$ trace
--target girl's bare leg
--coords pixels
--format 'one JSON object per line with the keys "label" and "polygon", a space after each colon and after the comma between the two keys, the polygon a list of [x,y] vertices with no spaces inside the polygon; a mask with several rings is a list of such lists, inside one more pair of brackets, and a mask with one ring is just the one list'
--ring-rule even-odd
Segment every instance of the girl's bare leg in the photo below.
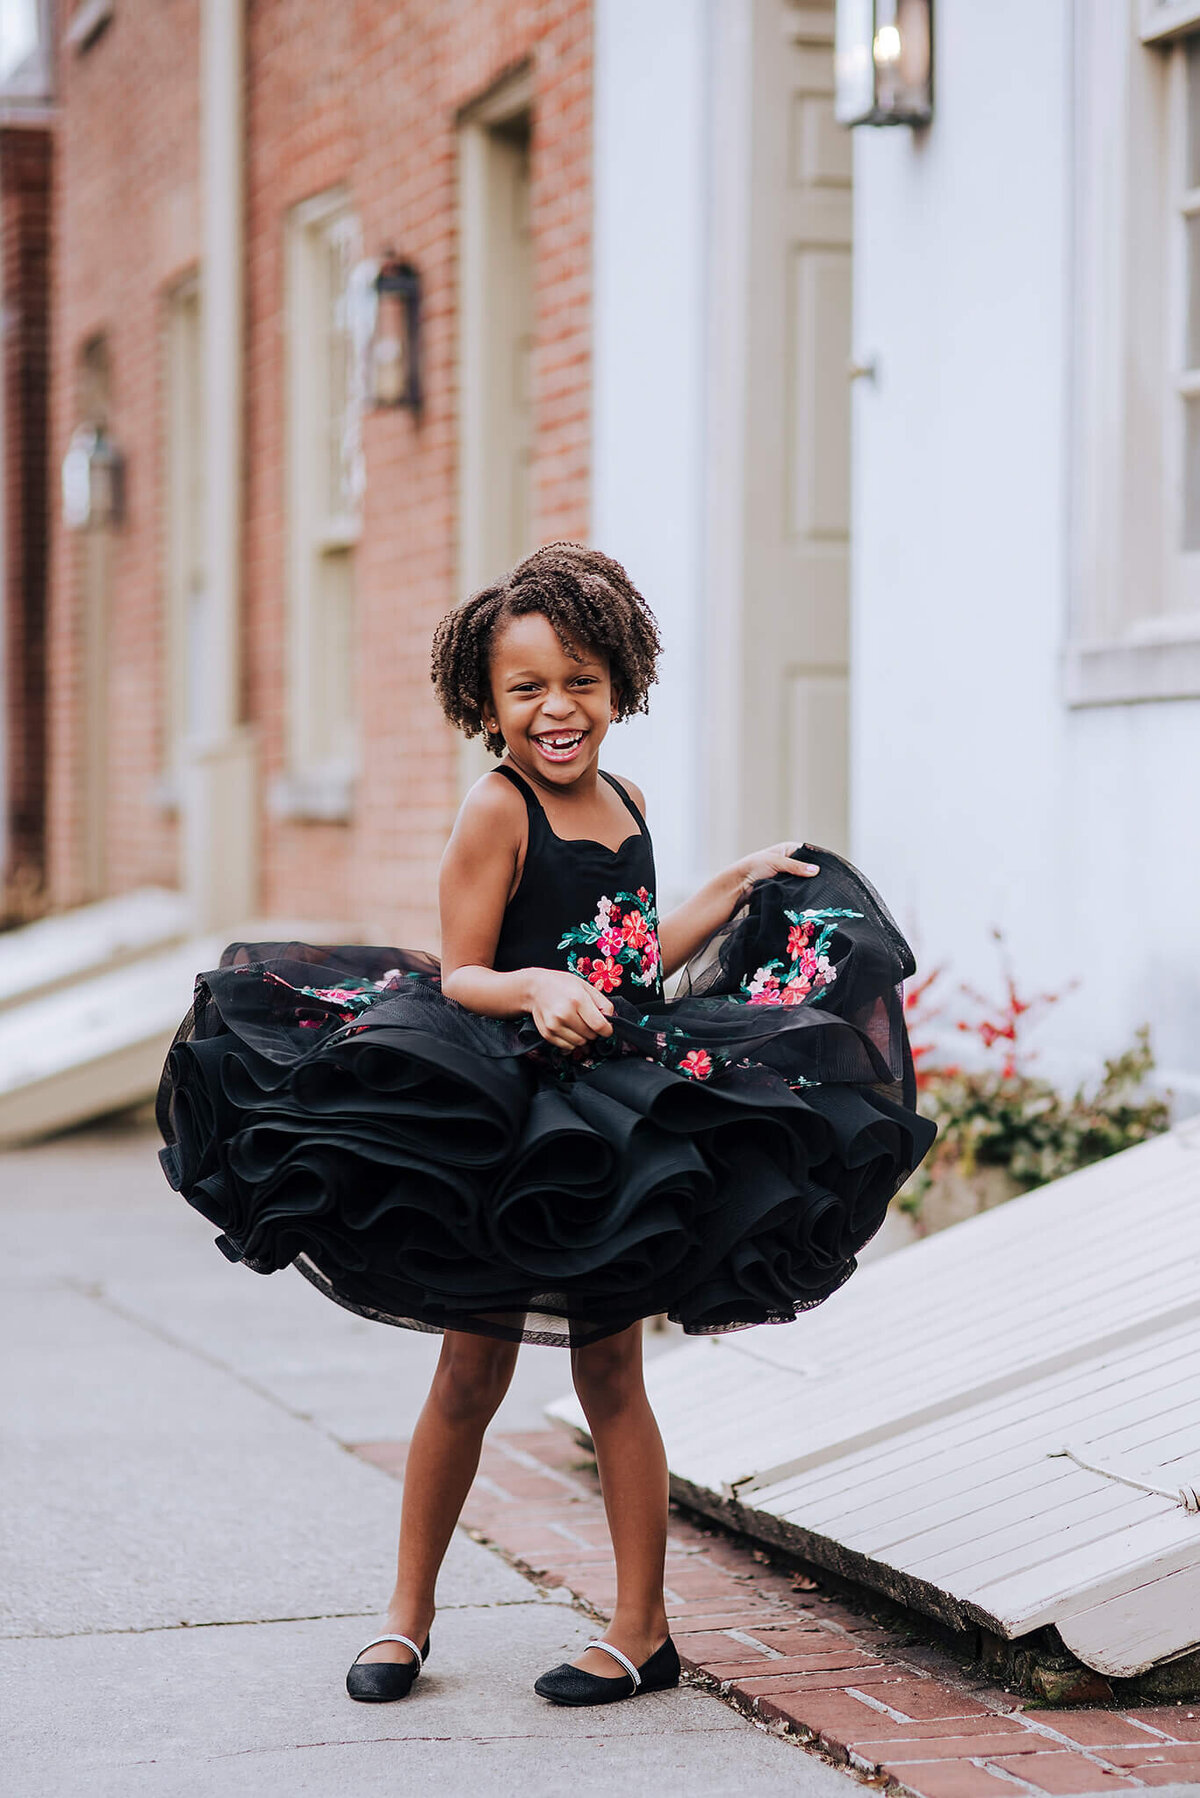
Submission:
{"label": "girl's bare leg", "polygon": [[[642,1326],[640,1322],[620,1334],[571,1352],[574,1383],[591,1431],[617,1571],[617,1604],[605,1636],[640,1667],[665,1640],[669,1632],[663,1590],[668,1508],[668,1473],[662,1440],[644,1388],[642,1369]],[[590,1649],[573,1664],[601,1677],[625,1677],[610,1656]]]}
{"label": "girl's bare leg", "polygon": [[[446,1332],[431,1388],[412,1438],[405,1467],[396,1587],[387,1611],[389,1633],[404,1634],[422,1645],[435,1615],[435,1581],[479,1463],[483,1436],[510,1384],[519,1346],[462,1332]],[[411,1651],[396,1643],[384,1643],[364,1653],[362,1661],[412,1661]]]}

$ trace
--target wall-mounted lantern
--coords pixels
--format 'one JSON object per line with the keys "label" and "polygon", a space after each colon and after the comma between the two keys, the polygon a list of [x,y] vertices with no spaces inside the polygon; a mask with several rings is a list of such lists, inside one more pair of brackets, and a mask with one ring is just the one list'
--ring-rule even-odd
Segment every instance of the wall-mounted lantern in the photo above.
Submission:
{"label": "wall-mounted lantern", "polygon": [[373,283],[377,306],[369,363],[369,400],[374,407],[406,407],[419,412],[421,405],[420,328],[421,288],[420,273],[412,263],[398,258],[393,249],[386,250]]}
{"label": "wall-mounted lantern", "polygon": [[111,528],[121,524],[124,514],[124,456],[101,426],[81,425],[72,435],[61,469],[63,516],[66,527],[73,530]]}
{"label": "wall-mounted lantern", "polygon": [[933,110],[932,0],[837,0],[835,62],[836,80],[835,117],[843,125],[929,124]]}

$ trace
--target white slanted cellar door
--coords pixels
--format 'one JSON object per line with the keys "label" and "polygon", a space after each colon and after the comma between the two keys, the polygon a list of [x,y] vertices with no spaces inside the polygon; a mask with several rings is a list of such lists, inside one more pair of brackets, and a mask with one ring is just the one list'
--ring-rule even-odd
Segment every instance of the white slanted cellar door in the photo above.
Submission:
{"label": "white slanted cellar door", "polygon": [[[652,1360],[646,1375],[678,1497],[957,1626],[978,1625],[1012,1640],[1051,1625],[1080,1660],[1108,1676],[1128,1677],[1200,1647],[1200,1133],[1197,1119],[866,1266],[821,1308],[786,1327],[753,1329],[690,1344]],[[551,1415],[582,1433],[585,1422],[574,1396],[553,1405]]]}
{"label": "white slanted cellar door", "polygon": [[[715,829],[723,847],[736,851],[796,833],[835,849],[847,843],[847,702],[852,214],[850,134],[833,121],[833,8],[774,0],[753,0],[744,88],[742,192],[749,234],[740,247],[743,278],[741,349],[740,418],[729,420],[742,448],[736,501],[722,497],[720,478],[713,483],[711,529],[728,534],[727,575],[715,587],[716,633],[738,659],[736,702],[724,704],[735,769],[723,782],[718,773]],[[739,255],[732,232],[722,241],[718,222],[718,254]],[[713,682],[728,682],[731,669],[713,666]],[[722,508],[733,503],[739,516],[722,519]]]}

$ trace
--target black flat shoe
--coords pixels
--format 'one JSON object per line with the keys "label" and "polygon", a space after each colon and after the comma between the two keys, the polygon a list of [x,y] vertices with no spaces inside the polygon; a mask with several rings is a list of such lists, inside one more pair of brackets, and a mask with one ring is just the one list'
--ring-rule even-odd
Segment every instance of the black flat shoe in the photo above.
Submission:
{"label": "black flat shoe", "polygon": [[535,1693],[556,1704],[572,1706],[589,1706],[612,1703],[634,1696],[639,1691],[664,1690],[678,1685],[681,1670],[678,1652],[670,1636],[639,1669],[612,1643],[596,1640],[586,1644],[586,1648],[600,1649],[621,1664],[624,1677],[608,1678],[596,1676],[566,1662],[539,1677],[534,1686]]}
{"label": "black flat shoe", "polygon": [[427,1636],[422,1649],[411,1638],[398,1634],[386,1634],[374,1638],[359,1651],[359,1655],[382,1642],[395,1642],[411,1649],[416,1659],[405,1663],[382,1661],[362,1663],[357,1656],[346,1675],[346,1687],[351,1698],[364,1702],[386,1702],[401,1699],[407,1696],[429,1656],[431,1639]]}

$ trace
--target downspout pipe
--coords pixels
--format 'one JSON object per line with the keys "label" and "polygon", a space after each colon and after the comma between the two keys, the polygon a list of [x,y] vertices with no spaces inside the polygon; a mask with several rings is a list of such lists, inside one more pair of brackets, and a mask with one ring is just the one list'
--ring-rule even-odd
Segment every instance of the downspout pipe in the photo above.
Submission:
{"label": "downspout pipe", "polygon": [[245,0],[201,0],[201,163],[203,206],[202,334],[205,405],[204,464],[206,575],[203,617],[197,649],[203,660],[201,712],[185,752],[183,874],[197,930],[218,930],[250,918],[256,909],[257,767],[253,734],[242,718],[242,537],[245,443]]}

